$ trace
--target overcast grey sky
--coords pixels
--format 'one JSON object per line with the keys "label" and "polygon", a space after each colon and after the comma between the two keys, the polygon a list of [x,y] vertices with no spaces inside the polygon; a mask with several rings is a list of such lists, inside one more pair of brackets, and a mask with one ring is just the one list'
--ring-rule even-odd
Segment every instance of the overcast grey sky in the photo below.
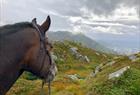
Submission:
{"label": "overcast grey sky", "polygon": [[74,33],[78,33],[81,32],[85,34],[93,39],[99,40],[105,42],[114,47],[119,47],[135,49],[135,48],[139,49],[140,47],[140,0],[0,0],[0,23],[1,25],[6,24],[13,23],[21,21],[31,21],[33,17],[37,17],[38,23],[40,23],[46,19],[47,15],[50,15],[52,20],[52,24],[50,30],[54,31],[61,30],[65,30],[70,31]]}

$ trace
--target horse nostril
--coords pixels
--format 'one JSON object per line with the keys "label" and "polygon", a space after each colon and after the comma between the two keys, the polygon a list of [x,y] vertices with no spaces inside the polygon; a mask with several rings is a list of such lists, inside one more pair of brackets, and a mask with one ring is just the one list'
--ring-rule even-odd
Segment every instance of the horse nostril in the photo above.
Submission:
{"label": "horse nostril", "polygon": [[50,47],[53,48],[53,46]]}

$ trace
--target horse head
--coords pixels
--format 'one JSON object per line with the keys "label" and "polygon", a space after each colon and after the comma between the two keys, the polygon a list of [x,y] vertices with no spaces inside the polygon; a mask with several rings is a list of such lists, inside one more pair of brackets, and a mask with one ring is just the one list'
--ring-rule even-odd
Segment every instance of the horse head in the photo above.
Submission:
{"label": "horse head", "polygon": [[44,21],[42,25],[37,24],[36,18],[35,18],[32,20],[33,30],[35,34],[35,37],[33,41],[34,45],[33,44],[31,48],[28,52],[25,59],[26,61],[25,69],[29,71],[43,79],[47,81],[48,83],[48,81],[52,81],[54,78],[56,74],[57,70],[57,69],[56,65],[51,56],[51,51],[53,47],[49,40],[47,36],[44,35],[46,35],[51,23],[51,20],[49,16],[48,16],[46,20]]}

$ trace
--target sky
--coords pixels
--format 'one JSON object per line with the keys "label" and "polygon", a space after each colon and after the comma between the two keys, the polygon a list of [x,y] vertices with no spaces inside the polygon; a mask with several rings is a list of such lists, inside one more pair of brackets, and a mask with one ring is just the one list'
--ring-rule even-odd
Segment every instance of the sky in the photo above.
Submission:
{"label": "sky", "polygon": [[122,51],[122,50],[131,52],[134,51],[140,51],[140,0],[0,0],[0,25],[11,24],[17,22],[26,21],[30,21],[34,18],[36,17],[39,24],[40,24],[46,19],[47,15],[50,15],[52,20],[50,31],[69,31],[75,34],[80,32],[95,40],[100,42],[111,48]]}

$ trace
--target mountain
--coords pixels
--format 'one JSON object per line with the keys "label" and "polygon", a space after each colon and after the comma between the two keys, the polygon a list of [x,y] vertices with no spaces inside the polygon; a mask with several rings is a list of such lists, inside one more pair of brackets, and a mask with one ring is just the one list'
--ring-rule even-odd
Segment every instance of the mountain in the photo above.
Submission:
{"label": "mountain", "polygon": [[[106,46],[119,54],[124,55],[134,54],[140,52],[140,40],[136,38],[136,40],[135,38],[129,38],[129,39],[126,37],[121,36],[123,37],[118,38],[120,37],[116,38],[114,36],[114,39],[110,38],[107,37],[102,39],[101,37],[101,39],[97,39],[96,41],[105,46]],[[134,39],[135,39],[135,41],[133,40]]]}
{"label": "mountain", "polygon": [[114,53],[114,51],[110,49],[105,47],[105,46],[95,41],[81,33],[77,34],[72,34],[71,32],[65,31],[58,31],[56,32],[49,32],[48,35],[49,39],[53,41],[62,41],[66,40],[71,41],[78,42],[87,47],[90,48],[94,49],[98,51],[109,53]]}

